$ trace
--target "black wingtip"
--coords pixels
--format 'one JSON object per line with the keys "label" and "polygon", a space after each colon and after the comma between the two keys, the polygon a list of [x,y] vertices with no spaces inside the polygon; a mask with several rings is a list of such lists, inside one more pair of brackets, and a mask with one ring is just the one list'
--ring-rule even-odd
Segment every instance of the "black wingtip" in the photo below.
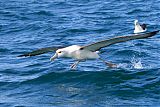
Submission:
{"label": "black wingtip", "polygon": [[150,34],[150,36],[156,35],[160,30],[155,30],[157,31],[148,32],[145,34]]}
{"label": "black wingtip", "polygon": [[16,57],[26,57],[23,55],[19,55]]}
{"label": "black wingtip", "polygon": [[157,31],[153,31],[156,33],[158,33],[160,30],[155,30]]}
{"label": "black wingtip", "polygon": [[157,30],[150,33],[154,34],[153,35],[157,34],[160,30]]}
{"label": "black wingtip", "polygon": [[21,55],[16,56],[18,57],[30,57],[32,55],[28,54],[23,54]]}

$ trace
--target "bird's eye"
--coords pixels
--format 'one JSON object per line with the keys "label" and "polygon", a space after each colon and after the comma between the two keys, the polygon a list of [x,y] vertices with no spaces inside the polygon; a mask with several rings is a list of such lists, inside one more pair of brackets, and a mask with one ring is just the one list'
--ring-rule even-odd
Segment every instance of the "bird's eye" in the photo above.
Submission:
{"label": "bird's eye", "polygon": [[61,53],[61,51],[57,52],[60,53]]}

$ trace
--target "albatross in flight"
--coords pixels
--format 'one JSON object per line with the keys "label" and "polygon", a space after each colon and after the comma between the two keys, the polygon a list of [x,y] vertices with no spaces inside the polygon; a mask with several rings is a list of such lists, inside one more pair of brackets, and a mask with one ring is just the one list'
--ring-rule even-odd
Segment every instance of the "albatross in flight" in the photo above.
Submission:
{"label": "albatross in flight", "polygon": [[147,28],[146,24],[140,24],[137,19],[136,21],[135,19],[134,24],[135,26],[134,33],[141,33],[146,31],[147,30],[146,26]]}
{"label": "albatross in flight", "polygon": [[56,51],[54,55],[50,58],[51,61],[56,60],[54,59],[62,57],[67,58],[72,58],[76,60],[76,62],[75,63],[71,65],[71,68],[75,69],[79,63],[79,62],[91,59],[99,59],[104,62],[107,66],[112,67],[116,67],[116,64],[113,64],[109,62],[107,62],[100,57],[98,51],[102,48],[118,43],[133,40],[138,39],[142,39],[154,36],[156,34],[160,31],[159,30],[151,32],[142,34],[135,34],[128,36],[120,36],[109,39],[104,40],[100,41],[90,44],[82,46],[76,45],[74,45],[62,48],[62,47],[57,48],[53,47],[42,48],[25,54],[17,56],[20,57],[34,56],[39,55],[44,53]]}

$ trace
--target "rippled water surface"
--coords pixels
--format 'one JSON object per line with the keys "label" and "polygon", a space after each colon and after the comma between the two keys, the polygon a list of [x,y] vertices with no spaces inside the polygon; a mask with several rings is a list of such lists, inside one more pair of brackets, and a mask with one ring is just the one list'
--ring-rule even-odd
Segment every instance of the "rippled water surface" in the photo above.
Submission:
{"label": "rippled water surface", "polygon": [[99,60],[81,62],[76,70],[70,70],[69,66],[74,62],[72,59],[58,59],[53,62],[50,62],[50,57],[55,53],[50,53],[28,58],[17,58],[18,55],[37,49],[50,46],[66,46],[76,44],[82,45],[112,37],[124,35],[132,34],[134,27],[133,23],[136,18],[143,23],[147,23],[148,31],[160,29],[160,0],[136,0],[132,1],[112,0],[33,0],[1,0],[0,3],[0,107],[52,107],[56,106],[65,107],[91,107],[95,106],[97,107],[126,105],[129,106],[160,106],[160,48],[160,33],[149,39],[131,41],[124,43],[117,44],[104,48],[101,57],[106,60],[111,61],[118,64],[118,68],[114,69],[109,68]]}

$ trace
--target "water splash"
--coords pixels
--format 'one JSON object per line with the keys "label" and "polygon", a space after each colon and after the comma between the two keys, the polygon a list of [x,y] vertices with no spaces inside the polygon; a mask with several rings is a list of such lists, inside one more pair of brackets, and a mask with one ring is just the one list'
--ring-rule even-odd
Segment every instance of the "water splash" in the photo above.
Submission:
{"label": "water splash", "polygon": [[142,63],[141,59],[136,59],[138,58],[133,57],[131,61],[127,63],[121,63],[117,64],[117,68],[131,69],[144,69],[144,65]]}
{"label": "water splash", "polygon": [[134,56],[131,62],[133,67],[133,68],[138,69],[143,69],[144,68],[142,64],[141,59],[135,59],[135,58]]}
{"label": "water splash", "polygon": [[128,64],[126,63],[121,63],[117,65],[117,68],[128,68]]}

